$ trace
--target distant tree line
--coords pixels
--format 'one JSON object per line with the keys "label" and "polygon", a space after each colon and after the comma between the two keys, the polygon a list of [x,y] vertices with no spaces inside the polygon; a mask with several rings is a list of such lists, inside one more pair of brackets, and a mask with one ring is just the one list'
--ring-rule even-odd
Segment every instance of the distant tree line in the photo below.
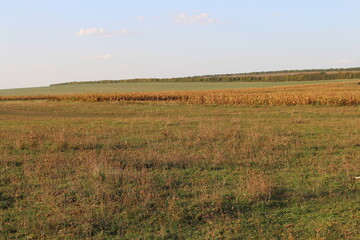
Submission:
{"label": "distant tree line", "polygon": [[[349,69],[321,69],[321,71],[317,70],[300,70],[286,71],[266,72],[262,72],[242,74],[213,75],[201,76],[188,77],[170,78],[144,78],[140,79],[118,80],[108,80],[92,81],[72,82],[56,84],[50,85],[53,86],[65,85],[86,84],[95,84],[118,83],[135,83],[158,82],[274,82],[297,81],[310,81],[325,80],[348,79],[355,79],[360,78],[360,68],[353,68]],[[334,71],[339,70],[339,73]],[[290,75],[286,75],[287,72]],[[297,74],[293,73],[300,72]],[[280,74],[282,75],[275,75]]]}
{"label": "distant tree line", "polygon": [[304,73],[304,72],[308,73],[315,72],[313,73],[326,72],[356,72],[360,71],[360,67],[356,67],[354,68],[339,68],[319,69],[314,69],[294,70],[289,70],[269,71],[253,72],[247,73],[243,73],[229,74],[225,74],[215,75],[217,76],[221,76],[221,75],[225,76],[240,75],[249,75],[268,74],[273,74],[292,73]]}

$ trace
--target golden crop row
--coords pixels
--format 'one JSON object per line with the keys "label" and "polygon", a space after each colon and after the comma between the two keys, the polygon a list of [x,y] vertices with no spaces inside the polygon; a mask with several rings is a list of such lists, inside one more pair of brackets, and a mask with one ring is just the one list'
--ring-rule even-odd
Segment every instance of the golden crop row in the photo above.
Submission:
{"label": "golden crop row", "polygon": [[26,96],[0,97],[0,100],[43,100],[66,101],[80,101],[93,102],[116,101],[140,101],[163,102],[172,102],[188,104],[224,104],[247,105],[321,105],[344,106],[351,106],[360,105],[360,85],[353,83],[333,83],[331,84],[319,84],[295,86],[266,88],[239,90],[219,90],[197,91],[182,91],[168,92],[146,93],[107,93],[85,94],[54,95]]}

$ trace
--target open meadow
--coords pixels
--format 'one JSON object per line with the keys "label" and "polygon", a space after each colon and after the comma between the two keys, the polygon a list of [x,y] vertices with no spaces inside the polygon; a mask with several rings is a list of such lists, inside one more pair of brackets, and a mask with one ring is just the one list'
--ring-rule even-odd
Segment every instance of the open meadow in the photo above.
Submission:
{"label": "open meadow", "polygon": [[[94,99],[88,102],[72,98],[25,101],[0,101],[0,239],[77,239],[81,238],[100,239],[360,239],[360,182],[353,178],[360,175],[360,126],[359,85],[352,83],[329,88],[335,90],[311,92],[322,97],[323,101],[299,103],[302,97],[311,95],[298,95],[298,104],[277,104],[273,102],[256,102],[252,104],[229,102],[222,104],[215,102],[153,101],[143,101],[137,102],[118,99],[114,101]],[[249,90],[248,94],[268,94],[285,99],[295,96],[289,89],[277,89]],[[242,100],[243,91],[234,95]],[[328,103],[331,96],[338,101]],[[207,96],[202,91],[199,96]]]}
{"label": "open meadow", "polygon": [[93,93],[122,93],[145,92],[158,92],[181,91],[208,90],[239,89],[260,88],[269,87],[292,86],[314,84],[357,81],[353,79],[347,79],[343,80],[328,80],[310,81],[306,82],[302,81],[284,82],[129,82],[117,83],[81,84],[61,85],[57,85],[45,87],[24,88],[0,90],[0,96],[23,96],[46,95],[80,94]]}

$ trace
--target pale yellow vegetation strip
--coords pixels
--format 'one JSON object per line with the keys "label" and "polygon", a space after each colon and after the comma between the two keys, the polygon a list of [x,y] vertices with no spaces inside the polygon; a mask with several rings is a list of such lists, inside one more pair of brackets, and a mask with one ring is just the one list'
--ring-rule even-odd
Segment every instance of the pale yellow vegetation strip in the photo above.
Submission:
{"label": "pale yellow vegetation strip", "polygon": [[341,83],[315,84],[292,86],[288,86],[265,88],[230,90],[183,91],[166,92],[136,93],[107,93],[85,94],[51,95],[27,96],[0,97],[0,100],[41,100],[70,101],[103,102],[108,101],[140,101],[163,102],[171,102],[189,104],[223,104],[246,105],[322,105],[345,106],[353,106],[360,105],[360,85],[352,82]]}

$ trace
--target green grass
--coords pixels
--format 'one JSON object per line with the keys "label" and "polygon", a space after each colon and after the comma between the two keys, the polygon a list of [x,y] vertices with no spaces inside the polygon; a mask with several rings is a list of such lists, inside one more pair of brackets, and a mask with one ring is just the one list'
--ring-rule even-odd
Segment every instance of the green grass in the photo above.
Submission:
{"label": "green grass", "polygon": [[329,80],[301,82],[173,82],[161,82],[139,83],[120,83],[98,84],[90,84],[68,85],[54,86],[46,87],[28,88],[0,90],[0,96],[9,96],[42,95],[65,94],[90,93],[102,93],[125,92],[149,92],[172,91],[204,90],[231,89],[261,88],[266,87],[286,86],[325,83],[356,81],[356,79],[346,80]]}
{"label": "green grass", "polygon": [[42,101],[22,102],[0,102],[0,206],[0,239],[242,239],[359,239],[360,199],[360,183],[352,180],[354,176],[360,176],[360,127],[359,123],[360,107],[320,107],[306,106],[284,107],[247,107],[233,106],[167,105],[111,103],[51,102]]}

